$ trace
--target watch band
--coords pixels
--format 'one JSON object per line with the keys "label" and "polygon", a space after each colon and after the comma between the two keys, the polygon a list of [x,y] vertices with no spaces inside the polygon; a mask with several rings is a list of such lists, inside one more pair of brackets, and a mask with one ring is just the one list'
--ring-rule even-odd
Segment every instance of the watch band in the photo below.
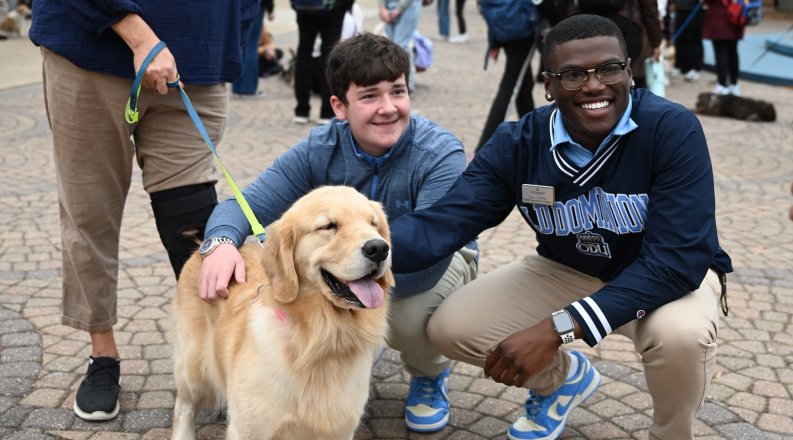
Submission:
{"label": "watch band", "polygon": [[230,244],[236,246],[236,243],[231,238],[225,237],[214,237],[207,240],[199,249],[199,253],[202,259],[210,254],[221,244]]}
{"label": "watch band", "polygon": [[[561,338],[563,344],[568,344],[574,342],[575,338],[574,332],[575,330],[575,324],[570,314],[567,310],[563,309],[552,313],[552,322],[555,333]],[[561,328],[557,326],[557,320],[565,320],[566,325]]]}

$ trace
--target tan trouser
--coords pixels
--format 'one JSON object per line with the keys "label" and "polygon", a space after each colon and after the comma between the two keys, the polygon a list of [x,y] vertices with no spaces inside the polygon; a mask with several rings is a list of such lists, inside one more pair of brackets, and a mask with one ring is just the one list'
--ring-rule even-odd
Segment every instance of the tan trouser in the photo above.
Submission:
{"label": "tan trouser", "polygon": [[[173,92],[163,96],[143,88],[139,100],[140,122],[130,127],[123,118],[124,106],[129,96],[132,80],[83,70],[48,49],[42,49],[46,109],[53,135],[54,154],[59,196],[62,240],[63,290],[62,323],[82,330],[101,331],[111,328],[117,320],[116,310],[119,237],[123,209],[130,185],[134,156],[142,172],[143,186],[148,193],[190,185],[216,181],[213,157],[186,112],[178,94]],[[218,142],[225,128],[228,111],[228,100],[225,84],[193,86],[186,89],[214,143]]]}
{"label": "tan trouser", "polygon": [[[589,295],[603,286],[602,282],[563,265],[535,255],[531,255],[490,272],[465,286],[441,304],[430,320],[428,330],[432,343],[450,358],[482,367],[495,346],[514,332],[533,326],[568,304]],[[643,360],[648,388],[654,404],[653,424],[649,432],[652,438],[676,440],[693,438],[693,424],[710,383],[715,365],[719,312],[718,299],[720,288],[718,276],[710,270],[699,289],[615,330],[631,339]],[[560,351],[549,366],[528,381],[526,387],[546,396],[562,385],[569,366],[569,357]]]}
{"label": "tan trouser", "polygon": [[431,343],[427,334],[427,323],[440,303],[476,277],[477,271],[475,260],[476,251],[464,248],[455,253],[449,266],[443,276],[432,289],[406,298],[392,301],[389,316],[389,346],[399,351],[407,372],[414,376],[437,376],[452,362],[440,353]]}

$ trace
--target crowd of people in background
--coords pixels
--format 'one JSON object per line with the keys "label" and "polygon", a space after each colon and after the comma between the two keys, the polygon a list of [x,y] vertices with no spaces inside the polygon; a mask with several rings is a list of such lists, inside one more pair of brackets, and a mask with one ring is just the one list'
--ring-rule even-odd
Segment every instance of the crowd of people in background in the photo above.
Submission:
{"label": "crowd of people in background", "polygon": [[452,43],[466,43],[469,39],[465,17],[465,0],[455,0],[455,12],[458,28],[458,35],[450,35],[450,25],[449,0],[437,0],[438,31],[438,35],[441,40],[448,41]]}
{"label": "crowd of people in background", "polygon": [[[530,92],[534,85],[534,78],[525,78],[521,73],[532,76],[531,63],[525,70],[523,61],[535,53],[541,54],[543,32],[562,18],[579,13],[594,13],[612,19],[620,28],[627,43],[636,87],[645,87],[643,60],[649,57],[659,60],[662,54],[673,63],[668,75],[692,82],[699,81],[704,65],[704,39],[712,43],[717,80],[712,93],[740,95],[738,45],[744,34],[744,26],[732,24],[727,18],[726,6],[731,0],[632,0],[605,3],[622,4],[621,9],[615,12],[587,9],[587,4],[597,2],[573,0],[544,0],[538,7],[544,17],[543,30],[532,37],[495,46],[488,55],[495,60],[503,50],[506,60],[505,71],[476,147],[481,147],[508,110],[509,102],[515,102],[517,117],[522,116],[535,107]],[[291,2],[296,14],[301,37],[290,62],[269,33],[266,22],[275,18],[274,0],[261,0],[260,11],[243,52],[243,75],[232,83],[232,97],[239,99],[260,99],[265,96],[258,86],[259,78],[285,73],[284,78],[293,84],[296,101],[294,123],[313,121],[326,124],[333,115],[328,106],[323,104],[318,118],[311,120],[309,98],[313,91],[327,101],[327,88],[322,79],[323,62],[333,44],[344,37],[363,32],[361,9],[353,0],[337,0],[328,3],[333,6],[321,11],[301,9],[302,0]],[[436,2],[438,24],[436,41],[466,44],[470,38],[465,17],[465,0],[454,0],[454,14],[458,33],[451,35],[450,0],[379,0],[379,17],[384,26],[382,32],[413,55],[414,36],[422,8]],[[19,34],[21,20],[30,17],[31,0],[0,0],[0,40]],[[409,84],[410,92],[415,92],[415,69]],[[349,23],[353,16],[357,25],[350,34]],[[542,80],[542,61],[536,73],[537,80]],[[329,41],[321,45],[323,32]]]}
{"label": "crowd of people in background", "polygon": [[[634,88],[646,87],[644,60],[665,61],[673,66],[666,74],[691,82],[699,81],[704,67],[704,38],[712,42],[717,80],[712,93],[740,95],[737,42],[743,37],[744,28],[728,22],[724,0],[630,0],[619,2],[606,2],[620,5],[616,11],[591,6],[599,2],[571,0],[544,0],[537,8],[543,20],[536,33],[520,40],[490,43],[487,56],[497,61],[500,53],[504,52],[505,64],[502,76],[475,149],[481,148],[499,124],[508,117],[510,103],[514,104],[516,117],[522,116],[535,108],[532,91],[536,81],[543,81],[543,67],[541,59],[543,36],[551,26],[566,17],[581,13],[593,13],[610,19],[618,25],[626,42],[633,72]],[[252,41],[245,50],[243,76],[232,85],[233,96],[242,99],[256,99],[265,96],[257,88],[258,78],[279,74],[294,86],[296,102],[294,122],[300,124],[311,121],[325,125],[333,116],[327,104],[327,89],[322,73],[325,59],[330,48],[337,41],[365,31],[360,6],[349,0],[330,2],[333,6],[322,11],[302,10],[300,4],[308,0],[295,0],[292,5],[296,12],[300,36],[296,54],[292,51],[292,61],[288,60],[264,25],[252,29]],[[377,4],[380,25],[374,27],[375,32],[381,33],[404,48],[412,58],[415,54],[415,35],[422,9],[437,1],[437,33],[433,39],[439,42],[466,43],[470,38],[465,17],[465,0],[455,0],[454,12],[458,32],[453,36],[449,0],[379,0]],[[311,118],[309,100],[312,93],[319,95],[322,100],[319,118]],[[261,15],[272,20],[274,13],[272,0],[263,0]],[[408,84],[410,93],[416,93],[416,66],[412,63]],[[433,50],[454,50],[437,43]],[[533,72],[532,62],[540,57],[539,68]],[[329,42],[323,44],[323,31]]]}
{"label": "crowd of people in background", "polygon": [[738,42],[743,38],[744,26],[731,23],[727,16],[727,2],[720,0],[669,0],[667,25],[668,24],[675,54],[674,66],[671,72],[673,76],[682,75],[685,81],[699,81],[704,63],[704,50],[703,39],[711,40],[714,55],[717,78],[713,93],[724,95],[728,94],[740,95],[739,76]]}

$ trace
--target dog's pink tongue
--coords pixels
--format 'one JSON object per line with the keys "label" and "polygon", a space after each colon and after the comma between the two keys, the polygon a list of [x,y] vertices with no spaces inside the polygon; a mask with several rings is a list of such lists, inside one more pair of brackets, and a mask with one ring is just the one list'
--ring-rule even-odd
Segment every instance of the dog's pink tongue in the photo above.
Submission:
{"label": "dog's pink tongue", "polygon": [[348,287],[364,305],[366,308],[376,308],[382,305],[384,301],[384,292],[380,285],[371,279],[369,278],[349,282]]}

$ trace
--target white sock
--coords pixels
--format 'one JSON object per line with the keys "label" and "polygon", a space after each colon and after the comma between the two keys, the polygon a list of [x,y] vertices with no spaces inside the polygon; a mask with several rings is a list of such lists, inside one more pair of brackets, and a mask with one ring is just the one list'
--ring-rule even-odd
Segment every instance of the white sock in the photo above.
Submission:
{"label": "white sock", "polygon": [[572,379],[576,372],[577,372],[579,364],[579,359],[571,353],[570,352],[566,352],[567,354],[570,358],[570,365],[566,380],[567,379],[568,380]]}

